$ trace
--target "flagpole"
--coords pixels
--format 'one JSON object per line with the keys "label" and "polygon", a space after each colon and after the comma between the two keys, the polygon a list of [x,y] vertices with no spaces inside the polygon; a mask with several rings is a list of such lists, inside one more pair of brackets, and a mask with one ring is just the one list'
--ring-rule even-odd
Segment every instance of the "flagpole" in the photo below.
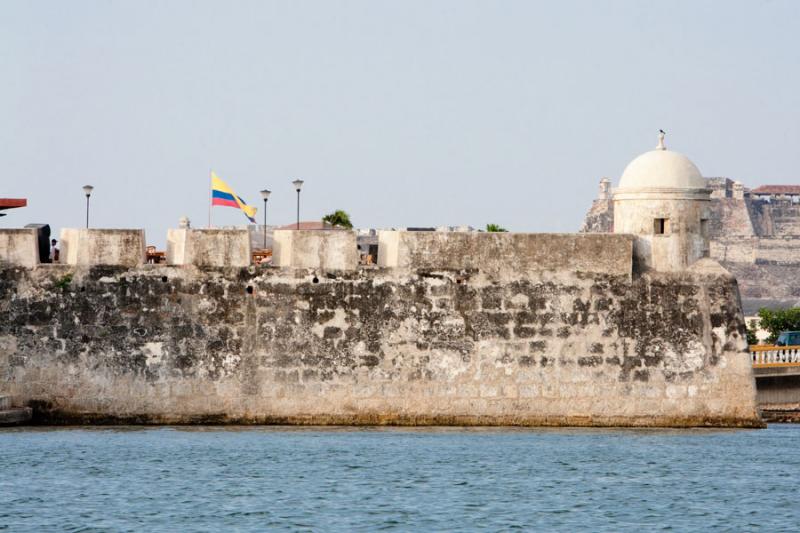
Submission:
{"label": "flagpole", "polygon": [[208,229],[211,229],[211,217],[213,201],[213,191],[212,172],[213,171],[209,170],[209,196],[208,219]]}

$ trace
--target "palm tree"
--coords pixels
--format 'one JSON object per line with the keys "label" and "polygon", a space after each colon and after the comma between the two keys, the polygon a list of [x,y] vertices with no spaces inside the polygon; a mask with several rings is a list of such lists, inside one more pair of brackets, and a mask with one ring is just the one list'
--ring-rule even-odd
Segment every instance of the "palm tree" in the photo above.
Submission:
{"label": "palm tree", "polygon": [[351,230],[353,226],[350,220],[349,214],[343,210],[336,210],[334,212],[324,216],[321,221],[331,224],[331,225],[343,227]]}
{"label": "palm tree", "polygon": [[497,224],[491,223],[490,223],[486,225],[486,231],[489,232],[507,232],[508,230],[504,228]]}

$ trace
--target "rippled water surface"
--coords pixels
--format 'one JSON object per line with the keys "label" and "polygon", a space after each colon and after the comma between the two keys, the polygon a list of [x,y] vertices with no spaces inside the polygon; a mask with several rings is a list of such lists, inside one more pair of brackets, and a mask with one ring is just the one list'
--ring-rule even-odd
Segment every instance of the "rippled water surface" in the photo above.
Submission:
{"label": "rippled water surface", "polygon": [[703,431],[432,429],[168,428],[146,429],[136,428],[0,429],[0,529],[14,531],[251,531],[271,529],[328,531],[427,530],[654,531],[797,531],[800,526],[800,426],[774,425],[765,430]]}

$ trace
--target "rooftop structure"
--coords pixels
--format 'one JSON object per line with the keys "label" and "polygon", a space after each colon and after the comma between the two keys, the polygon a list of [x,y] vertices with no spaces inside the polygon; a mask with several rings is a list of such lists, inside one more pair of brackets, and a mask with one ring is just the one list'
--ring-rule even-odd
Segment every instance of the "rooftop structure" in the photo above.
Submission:
{"label": "rooftop structure", "polygon": [[15,208],[23,207],[27,206],[27,199],[1,198],[0,199],[0,216],[4,216],[7,214],[2,212],[2,211]]}
{"label": "rooftop structure", "polygon": [[619,189],[636,190],[656,188],[660,190],[671,189],[706,189],[706,184],[699,170],[689,158],[682,154],[667,149],[664,143],[664,139],[660,137],[656,149],[647,152],[634,159],[625,169],[620,179]]}
{"label": "rooftop structure", "polygon": [[751,195],[759,197],[760,196],[800,196],[800,185],[762,185],[750,191]]}
{"label": "rooftop structure", "polygon": [[620,179],[619,186],[613,193],[614,217],[613,232],[637,235],[634,247],[635,267],[640,270],[677,271],[684,270],[708,254],[708,242],[705,225],[708,218],[707,207],[711,192],[697,167],[686,156],[666,149],[662,132],[656,149],[638,156],[627,166]]}
{"label": "rooftop structure", "polygon": [[[708,240],[708,255],[737,277],[742,296],[742,303],[746,315],[754,315],[760,307],[779,308],[800,305],[800,296],[797,289],[800,284],[800,185],[764,185],[749,189],[740,182],[726,177],[702,178],[711,196],[706,204],[704,230]],[[618,232],[617,203],[609,198],[607,177],[600,181],[601,190],[586,216],[581,231],[591,233]],[[665,157],[665,166],[672,168],[670,173],[663,169],[658,170],[661,183],[699,185],[697,167],[686,160],[678,164],[680,159],[674,156],[672,165]],[[634,161],[624,173],[619,185],[650,183],[642,169],[646,167]],[[617,197],[623,191],[621,186],[612,193]],[[652,151],[645,154],[646,160],[654,157]]]}

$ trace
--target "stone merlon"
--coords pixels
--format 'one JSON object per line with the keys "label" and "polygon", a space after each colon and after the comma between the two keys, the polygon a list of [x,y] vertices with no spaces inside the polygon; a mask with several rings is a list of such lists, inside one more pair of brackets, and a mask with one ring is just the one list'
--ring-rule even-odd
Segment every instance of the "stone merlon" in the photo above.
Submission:
{"label": "stone merlon", "polygon": [[81,229],[67,228],[61,230],[60,255],[60,262],[69,265],[115,265],[131,267],[141,265],[145,262],[145,240],[144,229]]}

